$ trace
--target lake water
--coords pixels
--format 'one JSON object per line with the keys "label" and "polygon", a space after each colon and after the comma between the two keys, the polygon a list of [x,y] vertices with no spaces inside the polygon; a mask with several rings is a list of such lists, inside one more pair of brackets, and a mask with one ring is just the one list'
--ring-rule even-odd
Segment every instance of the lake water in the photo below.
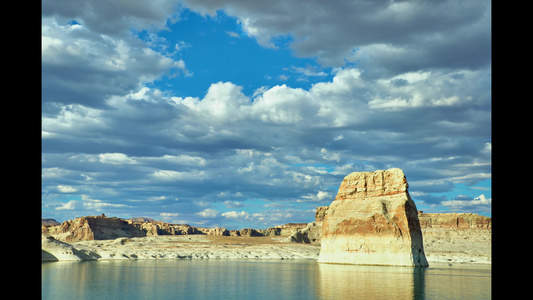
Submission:
{"label": "lake water", "polygon": [[391,267],[319,264],[311,260],[211,260],[146,260],[63,262],[42,263],[42,299],[99,299],[231,299],[380,299],[491,299],[491,265],[430,263],[430,268]]}

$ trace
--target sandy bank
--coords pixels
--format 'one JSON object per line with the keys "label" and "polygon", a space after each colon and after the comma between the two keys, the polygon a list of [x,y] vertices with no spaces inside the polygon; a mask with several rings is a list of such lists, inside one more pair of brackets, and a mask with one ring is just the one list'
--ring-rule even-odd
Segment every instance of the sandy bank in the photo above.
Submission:
{"label": "sandy bank", "polygon": [[[210,258],[221,259],[317,259],[320,249],[319,245],[302,244],[285,242],[287,237],[238,237],[195,235],[184,235],[180,236],[166,236],[131,238],[120,238],[113,240],[84,241],[68,244],[57,241],[43,240],[43,252],[42,261],[70,260],[132,259],[206,259]],[[71,246],[73,250],[69,250],[65,244]],[[67,257],[64,252],[69,253]]]}
{"label": "sandy bank", "polygon": [[[273,236],[251,237],[196,235],[161,236],[130,238],[120,238],[111,240],[82,241],[69,244],[48,238],[43,235],[42,250],[42,261],[73,260],[143,259],[306,259],[317,260],[320,250],[320,246],[315,244],[304,244],[288,242],[288,236]],[[491,263],[491,233],[487,230],[480,230],[475,232],[457,229],[457,230],[432,229],[424,231],[424,245],[427,258],[429,262],[480,263]]]}
{"label": "sandy bank", "polygon": [[491,230],[479,229],[473,229],[427,228],[423,230],[424,248],[428,262],[445,262],[468,263],[481,263],[490,264],[492,259],[491,246]]}

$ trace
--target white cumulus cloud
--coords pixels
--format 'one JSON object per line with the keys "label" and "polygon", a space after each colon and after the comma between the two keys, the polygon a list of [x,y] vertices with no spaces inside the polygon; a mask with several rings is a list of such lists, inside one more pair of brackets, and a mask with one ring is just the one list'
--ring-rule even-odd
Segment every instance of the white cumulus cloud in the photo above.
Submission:
{"label": "white cumulus cloud", "polygon": [[102,153],[104,154],[99,154],[99,158],[100,162],[104,163],[115,164],[136,164],[137,162],[133,159],[122,153]]}
{"label": "white cumulus cloud", "polygon": [[248,212],[244,211],[239,212],[235,211],[229,211],[231,212],[222,213],[221,215],[224,217],[231,219],[248,219],[250,215]]}
{"label": "white cumulus cloud", "polygon": [[60,193],[74,193],[78,191],[79,190],[74,187],[66,185],[59,185],[58,184],[57,189]]}
{"label": "white cumulus cloud", "polygon": [[219,213],[217,210],[209,208],[195,214],[205,218],[214,218],[218,217]]}

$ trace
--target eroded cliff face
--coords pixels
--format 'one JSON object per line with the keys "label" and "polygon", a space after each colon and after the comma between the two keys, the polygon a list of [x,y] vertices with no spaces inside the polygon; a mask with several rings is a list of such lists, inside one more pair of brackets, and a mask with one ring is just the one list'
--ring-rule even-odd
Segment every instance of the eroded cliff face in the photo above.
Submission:
{"label": "eroded cliff face", "polygon": [[427,213],[419,212],[418,216],[420,221],[420,226],[424,229],[428,228],[472,229],[484,229],[491,230],[492,228],[491,218],[471,213]]}
{"label": "eroded cliff face", "polygon": [[181,235],[198,234],[224,236],[263,236],[290,235],[296,230],[304,228],[307,224],[303,223],[289,223],[264,230],[248,228],[228,231],[226,228],[207,228],[195,227],[185,224],[174,224],[142,218],[135,218],[126,220],[114,217],[108,217],[102,216],[92,216],[80,217],[73,220],[66,221],[59,225],[42,225],[42,234],[54,237],[57,241],[70,242],[115,239],[121,237],[131,238],[134,237],[144,237],[168,235]]}
{"label": "eroded cliff face", "polygon": [[471,213],[425,213],[419,212],[419,218],[424,238],[424,244],[428,261],[442,261],[490,263],[492,258],[491,252],[492,230],[492,225],[491,218]]}
{"label": "eroded cliff face", "polygon": [[408,266],[428,266],[424,251],[422,233],[415,204],[408,194],[408,183],[402,170],[396,168],[387,170],[380,170],[372,172],[355,172],[345,177],[340,186],[337,196],[326,211],[322,227],[321,250],[318,262],[325,263]]}
{"label": "eroded cliff face", "polygon": [[63,222],[61,225],[51,226],[42,226],[42,233],[53,236],[59,241],[70,242],[95,240],[112,239],[120,237],[139,237],[146,236],[146,232],[122,219],[118,218],[110,218],[103,216],[86,216]]}
{"label": "eroded cliff face", "polygon": [[42,233],[51,236],[60,241],[69,242],[115,239],[121,237],[128,237],[126,238],[151,236],[170,235],[204,234],[213,235],[226,235],[229,233],[223,228],[218,228],[210,229],[193,227],[185,224],[172,224],[159,221],[142,221],[126,220],[114,217],[107,217],[103,216],[90,216],[80,217],[73,220],[66,221],[59,225],[51,226],[42,225]]}

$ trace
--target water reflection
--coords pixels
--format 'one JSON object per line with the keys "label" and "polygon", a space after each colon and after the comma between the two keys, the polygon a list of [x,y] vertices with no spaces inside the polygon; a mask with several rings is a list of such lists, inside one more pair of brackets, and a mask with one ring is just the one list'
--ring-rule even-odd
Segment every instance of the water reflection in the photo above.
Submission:
{"label": "water reflection", "polygon": [[425,292],[425,276],[426,268],[396,267],[380,266],[341,265],[331,264],[318,264],[318,275],[317,294],[320,299],[423,299]]}
{"label": "water reflection", "polygon": [[333,264],[318,264],[316,294],[318,299],[491,299],[491,270],[490,265],[453,265],[433,263],[430,268],[420,268],[380,266],[337,265]]}
{"label": "water reflection", "polygon": [[425,280],[426,290],[426,295],[427,299],[491,299],[491,265],[477,264],[456,264],[450,265],[442,263],[432,263],[432,265],[426,272]]}
{"label": "water reflection", "polygon": [[178,260],[128,261],[66,262],[42,263],[42,299],[203,299],[395,299],[491,299],[491,266],[470,264],[458,265],[438,264],[434,263],[428,268],[369,266],[321,264],[311,261],[210,260],[209,260]]}
{"label": "water reflection", "polygon": [[314,299],[314,283],[317,265],[315,261],[307,261],[213,260],[170,260],[166,261],[109,261],[64,263],[58,262],[42,264],[42,289],[43,299],[209,299]]}

